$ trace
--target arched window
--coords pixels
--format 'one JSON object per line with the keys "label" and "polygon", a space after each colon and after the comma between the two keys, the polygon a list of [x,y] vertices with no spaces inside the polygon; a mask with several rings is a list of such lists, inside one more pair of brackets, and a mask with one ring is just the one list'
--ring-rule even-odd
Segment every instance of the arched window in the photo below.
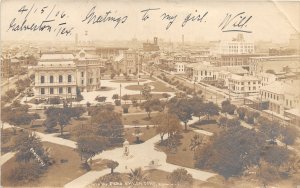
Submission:
{"label": "arched window", "polygon": [[54,81],[54,79],[52,75],[50,77],[50,83],[53,83]]}
{"label": "arched window", "polygon": [[63,82],[63,76],[61,75],[59,75],[59,83]]}
{"label": "arched window", "polygon": [[70,75],[68,75],[68,82],[72,82],[72,76]]}
{"label": "arched window", "polygon": [[41,83],[43,83],[45,82],[45,77],[43,76],[41,76],[41,81],[40,79]]}

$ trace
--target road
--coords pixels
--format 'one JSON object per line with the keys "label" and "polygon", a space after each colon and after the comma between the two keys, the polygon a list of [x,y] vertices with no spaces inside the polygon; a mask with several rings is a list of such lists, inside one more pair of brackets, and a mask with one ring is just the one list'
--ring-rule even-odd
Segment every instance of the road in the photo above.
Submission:
{"label": "road", "polygon": [[[10,89],[15,89],[16,87],[15,83],[18,81],[18,77],[16,74],[16,76],[9,78],[9,82],[8,80],[3,82],[3,84],[1,81],[1,95],[4,95],[6,91],[8,91]],[[26,78],[27,76],[27,74],[23,75],[20,75],[19,78],[20,80]]]}

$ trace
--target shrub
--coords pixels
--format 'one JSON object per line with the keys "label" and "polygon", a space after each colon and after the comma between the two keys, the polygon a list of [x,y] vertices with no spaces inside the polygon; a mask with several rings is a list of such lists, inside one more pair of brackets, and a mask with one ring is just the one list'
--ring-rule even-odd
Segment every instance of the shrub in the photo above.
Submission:
{"label": "shrub", "polygon": [[114,101],[116,106],[120,106],[121,105],[121,101],[120,100],[116,100]]}

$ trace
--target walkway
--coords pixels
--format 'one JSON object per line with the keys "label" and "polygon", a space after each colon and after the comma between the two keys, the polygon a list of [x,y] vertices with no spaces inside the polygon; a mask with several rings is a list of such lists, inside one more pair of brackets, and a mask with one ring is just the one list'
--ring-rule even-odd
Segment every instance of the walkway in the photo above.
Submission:
{"label": "walkway", "polygon": [[14,156],[16,153],[17,152],[9,152],[5,154],[0,157],[0,166],[1,166]]}

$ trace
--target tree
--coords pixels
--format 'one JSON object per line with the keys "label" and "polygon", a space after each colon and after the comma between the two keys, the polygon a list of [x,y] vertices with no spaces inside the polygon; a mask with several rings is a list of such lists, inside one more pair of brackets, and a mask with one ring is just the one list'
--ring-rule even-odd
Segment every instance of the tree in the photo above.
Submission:
{"label": "tree", "polygon": [[298,134],[298,130],[296,128],[289,126],[289,127],[288,126],[284,127],[281,131],[282,137],[283,135],[282,141],[285,145],[286,143],[286,148],[289,144],[290,145],[294,144],[296,139],[297,139]]}
{"label": "tree", "polygon": [[244,118],[247,112],[247,109],[243,107],[239,107],[238,109],[237,107],[237,112],[239,116],[240,119],[243,120],[244,120]]}
{"label": "tree", "polygon": [[190,185],[193,183],[193,178],[191,174],[189,174],[187,170],[183,168],[179,168],[175,170],[168,176],[168,178],[171,183],[175,187],[181,184]]}
{"label": "tree", "polygon": [[205,105],[204,112],[207,116],[208,121],[210,118],[210,116],[214,115],[218,115],[219,113],[219,107],[215,104],[211,102],[207,103],[205,103]]}
{"label": "tree", "polygon": [[115,72],[111,73],[110,78],[113,79],[115,79],[113,78],[117,75],[114,73]]}
{"label": "tree", "polygon": [[246,122],[250,124],[254,124],[254,120],[259,117],[259,113],[258,112],[248,111],[247,110],[246,115],[247,117]]}
{"label": "tree", "polygon": [[191,99],[191,103],[194,117],[195,116],[198,116],[199,117],[199,121],[200,121],[200,117],[205,114],[205,106],[203,102],[202,98],[195,96]]}
{"label": "tree", "polygon": [[287,148],[282,147],[278,146],[274,146],[266,148],[262,154],[263,159],[270,164],[275,167],[278,168],[289,160],[290,152]]}
{"label": "tree", "polygon": [[99,102],[105,102],[107,97],[103,96],[98,96],[94,99],[97,100]]}
{"label": "tree", "polygon": [[119,164],[117,161],[113,161],[111,160],[107,162],[107,167],[111,169],[111,174],[115,173],[113,172],[116,167],[120,165]]}
{"label": "tree", "polygon": [[241,175],[247,169],[251,166],[258,165],[261,157],[261,153],[266,143],[266,137],[261,133],[254,130],[250,130],[240,126],[232,128],[222,132],[214,138],[214,140],[203,148],[196,150],[195,155],[196,162],[195,167],[202,168],[211,169],[218,173],[227,179],[229,177]]}
{"label": "tree", "polygon": [[104,137],[108,139],[108,146],[113,146],[118,145],[123,143],[124,139],[124,135],[123,133],[124,127],[122,123],[121,116],[120,114],[115,112],[104,110],[103,111],[99,111],[93,115],[92,116],[92,122],[93,122],[97,123],[97,135]]}
{"label": "tree", "polygon": [[226,123],[226,126],[230,128],[234,128],[240,126],[240,120],[239,122],[238,118],[233,118],[235,119],[228,119]]}
{"label": "tree", "polygon": [[162,97],[166,99],[167,102],[169,100],[167,99],[171,96],[167,93],[162,93]]}
{"label": "tree", "polygon": [[144,109],[147,113],[148,117],[149,120],[151,117],[151,112],[154,111],[161,111],[163,110],[163,106],[160,100],[158,99],[152,99],[148,100],[142,103],[140,107],[142,108],[140,109]]}
{"label": "tree", "polygon": [[191,140],[190,145],[189,145],[191,150],[194,151],[200,146],[203,142],[204,137],[202,135],[200,136],[199,134],[195,134]]}
{"label": "tree", "polygon": [[50,126],[55,126],[53,125],[55,120],[60,127],[61,137],[63,134],[63,130],[65,126],[69,124],[70,119],[73,117],[80,117],[80,115],[85,111],[81,108],[72,108],[68,107],[60,108],[55,108],[51,107],[53,108],[48,108],[45,112],[45,113],[47,116],[46,122],[50,122]]}
{"label": "tree", "polygon": [[128,113],[129,105],[128,104],[124,104],[123,106],[122,104],[123,113]]}
{"label": "tree", "polygon": [[137,168],[133,170],[131,168],[131,171],[128,176],[130,183],[130,185],[137,185],[139,183],[143,182],[147,182],[148,180],[147,174],[143,172],[141,168]]}
{"label": "tree", "polygon": [[185,98],[181,98],[179,99],[174,99],[169,101],[169,113],[175,114],[178,118],[179,119],[183,122],[185,126],[185,130],[187,130],[187,125],[188,121],[192,119],[192,115],[193,111],[192,106],[189,100]]}
{"label": "tree", "polygon": [[130,99],[129,95],[126,94],[122,96],[122,100],[124,100],[125,102],[126,105],[126,101],[129,100]]}
{"label": "tree", "polygon": [[225,100],[227,101],[223,101],[221,105],[222,109],[220,110],[224,113],[227,113],[233,115],[236,108],[236,106],[232,104],[231,104],[230,100]]}
{"label": "tree", "polygon": [[156,131],[156,132],[160,134],[161,139],[161,143],[163,142],[163,138],[165,134],[167,134],[169,138],[182,130],[180,122],[176,115],[167,113],[168,114],[160,113],[162,114],[158,114],[154,119],[155,124],[157,124]]}
{"label": "tree", "polygon": [[262,124],[260,126],[260,131],[265,134],[268,139],[270,139],[270,140],[274,145],[276,142],[277,137],[280,135],[280,126],[278,122],[276,122],[268,120],[261,121]]}
{"label": "tree", "polygon": [[23,132],[17,137],[16,138],[15,143],[15,147],[18,152],[16,154],[16,160],[19,162],[23,162],[27,163],[29,162],[36,161],[37,157],[35,155],[39,156],[42,161],[44,165],[42,166],[46,166],[48,164],[49,158],[42,145],[40,138],[38,137],[34,134],[30,134],[27,132]]}
{"label": "tree", "polygon": [[100,136],[91,135],[89,136],[80,136],[77,142],[77,150],[79,153],[81,157],[81,160],[83,157],[84,161],[84,164],[87,170],[90,170],[90,166],[88,164],[88,160],[92,160],[92,156],[93,157],[97,154],[102,152],[106,147],[107,146],[107,142],[105,138]]}
{"label": "tree", "polygon": [[119,99],[119,95],[117,94],[113,94],[112,98],[114,101],[118,99]]}
{"label": "tree", "polygon": [[279,179],[280,177],[278,170],[273,166],[270,165],[266,162],[264,161],[263,160],[259,166],[258,170],[256,174],[257,177],[263,185],[266,188],[267,185],[271,182],[273,182]]}
{"label": "tree", "polygon": [[141,91],[142,96],[147,100],[151,99],[152,95],[151,94],[151,87],[149,85],[145,84],[144,85]]}
{"label": "tree", "polygon": [[225,128],[226,126],[227,128],[227,124],[228,118],[221,116],[218,120],[218,122],[220,126]]}
{"label": "tree", "polygon": [[131,100],[133,108],[134,107],[136,107],[136,110],[139,105],[138,102],[136,98],[132,98]]}
{"label": "tree", "polygon": [[54,98],[50,98],[49,101],[50,104],[60,104],[60,98],[58,97],[52,97]]}

